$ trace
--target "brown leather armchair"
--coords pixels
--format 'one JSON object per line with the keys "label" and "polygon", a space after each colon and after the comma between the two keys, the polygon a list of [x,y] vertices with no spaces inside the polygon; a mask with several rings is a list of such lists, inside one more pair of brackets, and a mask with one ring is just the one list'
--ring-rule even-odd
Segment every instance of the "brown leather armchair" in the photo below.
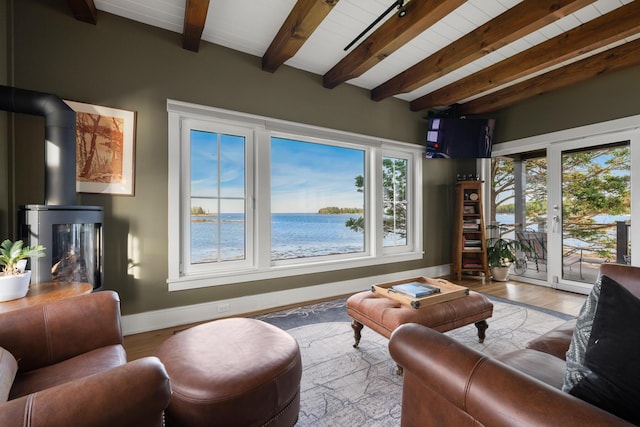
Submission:
{"label": "brown leather armchair", "polygon": [[[565,358],[575,328],[575,320],[571,320],[528,343],[528,348],[514,351],[496,358],[491,358],[465,346],[445,335],[417,324],[401,325],[391,336],[389,350],[392,357],[404,370],[401,423],[402,427],[417,426],[624,426],[633,425],[561,390],[566,363]],[[600,272],[615,280],[640,298],[640,268],[614,264],[603,264]]]}
{"label": "brown leather armchair", "polygon": [[154,356],[127,363],[121,331],[119,298],[115,292],[105,291],[29,307],[16,311],[0,314],[0,345],[16,358],[18,370],[9,393],[8,401],[0,403],[0,417],[3,426],[162,426],[164,408],[168,406],[171,395],[169,379],[162,363]]}
{"label": "brown leather armchair", "polygon": [[493,427],[534,426],[632,426],[627,422],[520,371],[465,346],[445,335],[417,324],[406,324],[397,329],[392,336],[389,345],[390,353],[399,366],[403,367],[403,382],[401,423],[402,427],[419,426],[489,426]]}

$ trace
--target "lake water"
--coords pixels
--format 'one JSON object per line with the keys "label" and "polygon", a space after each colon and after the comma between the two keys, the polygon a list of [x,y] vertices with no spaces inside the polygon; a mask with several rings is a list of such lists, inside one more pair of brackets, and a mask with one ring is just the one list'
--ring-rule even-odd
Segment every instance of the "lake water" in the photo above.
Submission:
{"label": "lake water", "polygon": [[[616,221],[627,221],[630,219],[630,215],[596,215],[594,218],[596,224],[609,224],[612,226],[606,229],[606,234],[615,240],[616,236]],[[563,245],[570,247],[588,248],[589,244],[577,239],[571,238],[565,235],[563,239]],[[497,222],[504,224],[514,224],[514,214],[497,214],[496,217]],[[537,231],[541,231],[540,227],[536,224],[527,227],[528,230]],[[514,238],[514,233],[508,233],[506,237]],[[489,236],[490,232],[486,234]]]}
{"label": "lake water", "polygon": [[[596,224],[610,224],[615,225],[616,221],[626,221],[630,219],[630,215],[595,215],[594,218]],[[496,214],[496,221],[502,224],[513,224],[515,218],[514,214]],[[537,224],[528,226],[528,228],[534,231],[539,231]]]}
{"label": "lake water", "polygon": [[[334,254],[356,253],[364,251],[364,233],[355,232],[345,226],[345,222],[351,217],[358,216],[353,214],[280,213],[272,215],[272,260],[276,260],[322,256]],[[192,246],[191,250],[193,263],[208,262],[218,259],[217,241],[218,231],[217,217],[212,215],[194,216],[191,223],[192,231]],[[245,257],[244,245],[245,227],[242,214],[222,214],[220,218],[220,228],[221,232],[220,247],[223,248],[221,259],[226,260],[241,259]],[[628,216],[616,217],[604,215],[596,218],[600,223],[610,223],[620,220],[628,219]],[[513,215],[502,214],[497,216],[498,221],[506,224],[513,223]],[[384,237],[384,246],[393,246],[393,235]],[[405,244],[402,239],[398,244]]]}
{"label": "lake water", "polygon": [[[279,213],[272,215],[272,232],[271,239],[273,260],[321,256],[335,254],[364,252],[364,233],[354,231],[345,226],[345,222],[351,217],[358,217],[354,214]],[[218,256],[217,245],[218,227],[217,216],[194,216],[191,223],[192,231],[192,263],[214,261]],[[222,253],[222,259],[227,260],[244,258],[244,242],[245,228],[242,214],[222,214],[220,218],[220,229]]]}

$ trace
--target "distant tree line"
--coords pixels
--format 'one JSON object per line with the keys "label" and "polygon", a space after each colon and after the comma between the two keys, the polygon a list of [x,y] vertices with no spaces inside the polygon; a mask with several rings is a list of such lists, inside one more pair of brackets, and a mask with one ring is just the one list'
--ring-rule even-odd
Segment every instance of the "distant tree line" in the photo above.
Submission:
{"label": "distant tree line", "polygon": [[331,206],[333,207],[325,207],[318,210],[318,214],[361,214],[365,211],[361,208],[343,208],[335,207]]}
{"label": "distant tree line", "polygon": [[515,212],[515,205],[513,204],[507,204],[505,205],[497,205],[496,208],[496,213],[499,214],[511,214]]}
{"label": "distant tree line", "polygon": [[191,215],[204,215],[208,214],[208,212],[204,210],[204,208],[200,206],[194,206],[192,207],[191,208]]}

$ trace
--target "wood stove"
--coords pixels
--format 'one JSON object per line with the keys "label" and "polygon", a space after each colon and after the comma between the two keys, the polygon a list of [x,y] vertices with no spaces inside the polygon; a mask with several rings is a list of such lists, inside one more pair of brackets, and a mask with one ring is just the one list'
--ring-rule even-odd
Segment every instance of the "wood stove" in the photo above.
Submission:
{"label": "wood stove", "polygon": [[21,206],[19,213],[19,235],[26,245],[42,245],[46,248],[44,257],[31,259],[29,267],[32,271],[31,282],[36,283],[55,281],[77,281],[91,283],[94,289],[101,289],[103,282],[103,240],[102,236],[103,216],[103,208],[95,206],[82,206],[74,205],[76,198],[75,167],[76,151],[75,146],[76,124],[76,113],[56,95],[10,87],[0,85],[0,110],[33,115],[43,116],[45,120],[45,197],[44,205],[32,204]]}
{"label": "wood stove", "polygon": [[69,281],[86,282],[92,284],[94,290],[101,289],[103,281],[103,264],[102,260],[103,248],[102,226],[103,222],[103,208],[95,206],[26,205],[21,208],[19,218],[21,239],[28,245],[42,245],[46,248],[44,257],[31,259],[32,283],[37,283],[55,281]]}

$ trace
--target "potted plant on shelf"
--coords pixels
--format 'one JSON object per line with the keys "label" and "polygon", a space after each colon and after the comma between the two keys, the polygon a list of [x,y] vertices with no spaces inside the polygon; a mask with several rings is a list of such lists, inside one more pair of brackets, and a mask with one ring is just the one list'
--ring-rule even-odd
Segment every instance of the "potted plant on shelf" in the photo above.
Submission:
{"label": "potted plant on shelf", "polygon": [[27,258],[34,258],[43,256],[45,248],[41,245],[24,247],[22,240],[18,240],[14,242],[6,238],[0,246],[0,267],[2,267],[0,274],[0,301],[6,301],[23,297],[27,294],[31,276],[31,270],[25,271]]}
{"label": "potted plant on shelf", "polygon": [[[518,262],[517,254],[528,249],[528,245],[526,243],[499,235],[498,237],[491,237],[487,239],[487,259],[493,279],[499,281],[506,281],[509,277],[511,265]],[[486,228],[497,229],[501,229],[500,226],[492,225]]]}

